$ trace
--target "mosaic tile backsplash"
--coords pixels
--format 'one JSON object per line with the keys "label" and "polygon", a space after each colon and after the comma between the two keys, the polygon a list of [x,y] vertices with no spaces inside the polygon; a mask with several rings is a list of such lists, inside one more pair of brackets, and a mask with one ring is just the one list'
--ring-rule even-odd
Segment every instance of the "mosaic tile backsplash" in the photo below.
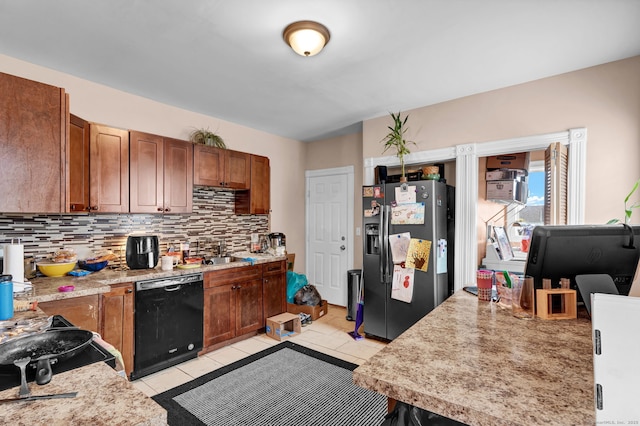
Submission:
{"label": "mosaic tile backsplash", "polygon": [[133,233],[159,236],[161,253],[170,245],[175,245],[178,250],[181,242],[189,241],[192,254],[210,255],[217,242],[224,239],[229,252],[249,250],[250,233],[265,234],[269,232],[268,215],[235,215],[234,210],[234,192],[201,187],[195,187],[193,195],[193,214],[158,215],[138,214],[98,214],[88,213],[49,215],[14,215],[0,214],[0,245],[19,238],[24,247],[25,256],[34,256],[37,261],[48,256],[57,250],[70,248],[82,252],[84,247],[90,250],[108,249],[118,256],[119,261],[109,262],[114,266],[126,265],[124,249],[126,245],[127,236]]}

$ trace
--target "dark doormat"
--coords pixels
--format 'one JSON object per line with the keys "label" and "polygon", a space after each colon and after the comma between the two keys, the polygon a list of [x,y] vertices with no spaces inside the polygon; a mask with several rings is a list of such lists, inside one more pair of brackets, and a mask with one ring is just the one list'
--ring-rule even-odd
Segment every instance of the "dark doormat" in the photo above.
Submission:
{"label": "dark doormat", "polygon": [[381,424],[387,412],[387,397],[354,385],[352,381],[352,370],[358,366],[290,342],[286,341],[157,395],[152,398],[167,410],[169,425],[238,425],[301,426],[325,425],[364,426]]}

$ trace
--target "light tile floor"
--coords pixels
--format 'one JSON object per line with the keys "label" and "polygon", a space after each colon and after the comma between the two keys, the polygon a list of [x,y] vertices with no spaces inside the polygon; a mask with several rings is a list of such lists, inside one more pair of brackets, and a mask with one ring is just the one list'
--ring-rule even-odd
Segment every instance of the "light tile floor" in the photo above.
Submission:
{"label": "light tile floor", "polygon": [[[315,350],[358,365],[364,362],[384,347],[385,343],[368,338],[356,341],[347,333],[354,330],[355,322],[346,320],[346,308],[330,304],[327,314],[312,323],[302,328],[302,333],[288,340]],[[279,343],[279,342],[263,334],[230,345],[192,360],[139,379],[132,382],[134,386],[149,396],[160,393],[224,366]],[[358,331],[363,334],[362,328]]]}

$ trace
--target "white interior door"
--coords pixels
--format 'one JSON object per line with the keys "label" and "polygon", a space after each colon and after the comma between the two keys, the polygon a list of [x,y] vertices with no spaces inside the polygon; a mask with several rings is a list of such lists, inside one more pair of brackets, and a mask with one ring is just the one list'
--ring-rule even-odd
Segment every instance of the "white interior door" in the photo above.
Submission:
{"label": "white interior door", "polygon": [[353,167],[307,172],[307,201],[306,205],[307,229],[307,260],[306,270],[309,283],[315,285],[323,299],[332,304],[347,306],[347,271],[353,264]]}

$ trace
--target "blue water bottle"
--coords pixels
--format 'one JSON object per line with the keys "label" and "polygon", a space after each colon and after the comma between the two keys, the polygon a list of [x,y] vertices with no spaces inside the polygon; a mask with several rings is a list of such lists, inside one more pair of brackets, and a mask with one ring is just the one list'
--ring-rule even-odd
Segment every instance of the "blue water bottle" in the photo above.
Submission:
{"label": "blue water bottle", "polygon": [[13,290],[12,275],[0,275],[0,320],[7,320],[12,318],[14,314],[13,303]]}

